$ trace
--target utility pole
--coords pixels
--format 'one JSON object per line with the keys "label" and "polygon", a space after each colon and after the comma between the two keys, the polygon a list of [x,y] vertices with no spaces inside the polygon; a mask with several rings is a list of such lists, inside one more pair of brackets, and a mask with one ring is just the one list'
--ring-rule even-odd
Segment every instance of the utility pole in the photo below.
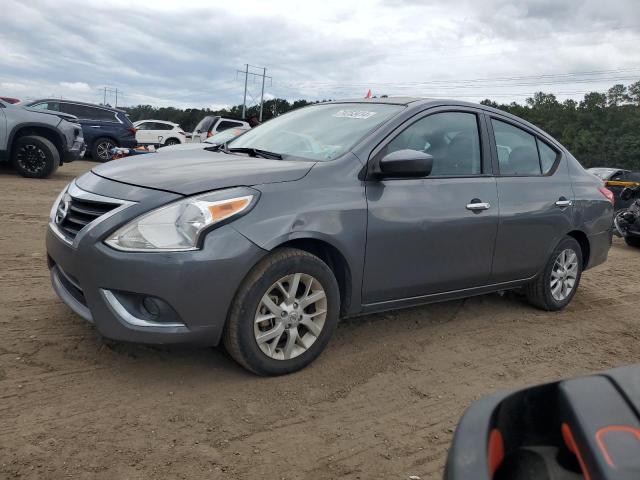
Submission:
{"label": "utility pole", "polygon": [[[244,91],[242,113],[242,118],[246,119],[247,103],[247,96],[248,94],[256,105],[257,103],[255,98],[251,93],[248,87],[248,79],[251,74],[254,78],[259,77],[262,79],[260,100],[260,122],[262,120],[264,97],[265,80],[268,79],[272,82],[272,77],[266,75],[266,67],[259,67],[248,64],[245,64],[245,70],[237,70],[236,79],[238,78],[238,74],[244,75]],[[261,74],[250,71],[250,68],[257,69],[258,71],[262,70]]]}
{"label": "utility pole", "polygon": [[259,118],[259,122],[262,122],[263,111],[264,95],[264,91],[266,72],[266,67],[263,67],[262,83],[261,94],[260,105]]}
{"label": "utility pole", "polygon": [[105,86],[100,89],[103,93],[103,105],[107,106],[107,95],[110,94],[115,94],[115,107],[117,107],[118,103],[118,94],[122,95],[123,92],[117,88],[106,86]]}
{"label": "utility pole", "polygon": [[243,107],[242,112],[242,116],[243,120],[245,118],[246,110],[246,108],[247,86],[249,69],[249,64],[246,64],[245,75],[244,90]]}

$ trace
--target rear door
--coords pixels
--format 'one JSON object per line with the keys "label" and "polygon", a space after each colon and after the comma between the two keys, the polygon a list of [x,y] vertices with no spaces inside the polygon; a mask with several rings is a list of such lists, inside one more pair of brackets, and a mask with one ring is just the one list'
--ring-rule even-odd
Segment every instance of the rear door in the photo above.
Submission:
{"label": "rear door", "polygon": [[482,286],[489,280],[498,222],[498,199],[495,179],[492,174],[491,157],[482,116],[474,109],[458,107],[452,110],[447,108],[431,109],[409,120],[392,134],[389,142],[374,154],[373,162],[391,152],[404,149],[423,151],[435,157],[432,174],[424,178],[397,178],[371,179],[366,181],[366,194],[368,206],[367,237],[363,286],[363,303],[368,304],[397,300]]}
{"label": "rear door", "polygon": [[153,143],[153,130],[152,130],[154,123],[152,122],[143,122],[138,124],[135,128],[137,129],[136,134],[136,139],[138,143],[144,144],[148,144]]}
{"label": "rear door", "polygon": [[492,283],[497,283],[528,278],[537,274],[544,266],[552,251],[564,235],[571,230],[572,207],[574,196],[568,171],[567,160],[557,147],[533,130],[515,120],[496,115],[486,115],[489,129],[500,204],[500,219],[492,275]]}

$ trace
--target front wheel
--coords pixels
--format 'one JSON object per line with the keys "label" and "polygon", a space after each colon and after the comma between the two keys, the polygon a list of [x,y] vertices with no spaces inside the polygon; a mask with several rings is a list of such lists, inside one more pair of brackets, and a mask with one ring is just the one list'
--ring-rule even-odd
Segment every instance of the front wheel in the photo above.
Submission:
{"label": "front wheel", "polygon": [[339,288],[333,272],[321,259],[307,252],[290,248],[283,248],[275,251],[256,265],[243,282],[233,302],[224,334],[224,343],[227,350],[236,361],[249,370],[260,375],[282,375],[302,369],[318,357],[327,344],[338,322],[340,302]]}
{"label": "front wheel", "polygon": [[20,175],[29,178],[45,178],[50,176],[58,167],[60,163],[60,154],[54,144],[46,138],[38,136],[29,135],[19,138],[15,144],[12,156],[12,162],[14,167]]}
{"label": "front wheel", "polygon": [[577,290],[580,281],[583,265],[582,250],[577,241],[571,237],[565,237],[553,251],[542,273],[523,288],[529,302],[538,308],[549,311],[554,311],[563,309],[570,303]]}
{"label": "front wheel", "polygon": [[180,144],[180,142],[178,139],[174,138],[170,138],[166,140],[164,144],[166,146],[170,146]]}

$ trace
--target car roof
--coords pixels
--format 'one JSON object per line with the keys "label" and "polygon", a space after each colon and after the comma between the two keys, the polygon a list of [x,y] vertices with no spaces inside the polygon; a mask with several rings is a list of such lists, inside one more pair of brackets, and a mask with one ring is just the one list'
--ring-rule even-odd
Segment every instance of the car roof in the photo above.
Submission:
{"label": "car roof", "polygon": [[356,99],[332,100],[325,102],[321,102],[322,104],[331,103],[360,103],[367,104],[375,103],[384,104],[407,105],[411,103],[418,102],[423,102],[433,100],[429,98],[415,97],[406,97],[399,96],[395,97],[360,98]]}
{"label": "car roof", "polygon": [[144,122],[154,122],[167,124],[175,126],[180,126],[177,123],[165,120],[149,119],[140,119],[142,120],[138,120],[133,124],[138,124]]}
{"label": "car roof", "polygon": [[71,103],[79,105],[91,107],[98,108],[114,112],[123,113],[127,114],[125,111],[120,109],[104,105],[95,104],[73,100],[68,99],[52,98],[41,98],[43,99],[30,100],[24,103],[32,104],[42,102],[62,102]]}

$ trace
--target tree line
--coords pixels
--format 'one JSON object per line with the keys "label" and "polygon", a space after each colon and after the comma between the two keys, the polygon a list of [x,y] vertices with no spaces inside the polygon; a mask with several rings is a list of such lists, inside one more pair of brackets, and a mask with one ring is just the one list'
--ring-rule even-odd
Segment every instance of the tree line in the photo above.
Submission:
{"label": "tree line", "polygon": [[525,106],[514,102],[509,104],[499,104],[488,99],[480,103],[500,109],[520,117],[543,129],[559,141],[586,167],[611,167],[640,170],[640,81],[627,86],[617,83],[605,93],[593,92],[587,93],[580,102],[570,99],[559,102],[554,94],[539,92],[526,99]]}
{"label": "tree line", "polygon": [[[602,166],[640,170],[640,80],[630,85],[616,84],[605,93],[597,92],[586,93],[580,102],[570,99],[561,102],[551,93],[537,92],[523,104],[518,103],[500,104],[489,99],[483,100],[482,104],[494,107],[516,115],[538,126],[560,141],[586,167]],[[171,107],[154,107],[147,104],[124,108],[132,121],[147,119],[168,120],[179,124],[187,131],[192,131],[200,120],[207,115],[219,115],[240,118],[242,113],[242,104],[221,110],[201,109],[179,109]],[[293,109],[315,103],[304,100],[289,101],[285,99],[275,98],[264,102],[263,122]],[[247,109],[246,118],[259,114],[259,106],[252,106]]]}

